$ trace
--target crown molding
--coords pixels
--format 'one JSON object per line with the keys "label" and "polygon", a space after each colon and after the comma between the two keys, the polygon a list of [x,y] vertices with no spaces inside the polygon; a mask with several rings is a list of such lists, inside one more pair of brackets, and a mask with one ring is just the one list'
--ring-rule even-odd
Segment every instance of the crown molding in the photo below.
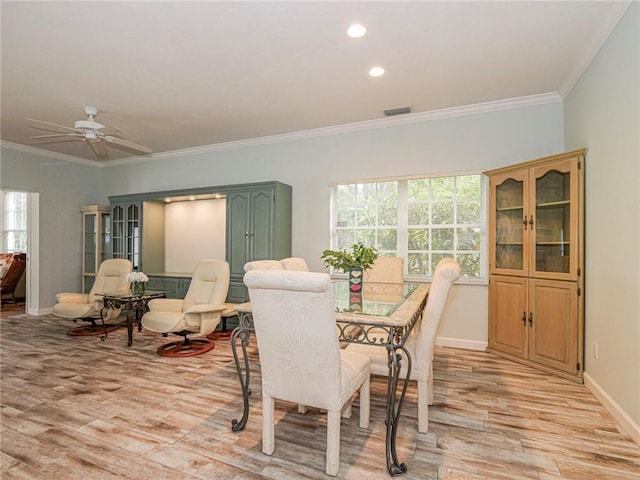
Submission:
{"label": "crown molding", "polygon": [[94,167],[98,166],[95,161],[89,160],[74,156],[46,150],[31,146],[19,144],[2,140],[0,140],[0,146],[3,148],[9,149],[29,154],[45,157],[56,160],[71,162]]}
{"label": "crown molding", "polygon": [[3,142],[1,146],[36,154],[96,167],[101,168],[124,165],[143,163],[163,159],[182,158],[193,155],[233,149],[251,147],[354,132],[454,118],[519,108],[524,108],[562,102],[562,98],[558,92],[547,93],[449,108],[424,112],[405,114],[394,117],[377,119],[274,135],[170,151],[157,153],[142,157],[133,157],[102,162],[96,162],[72,156],[55,153],[31,147]]}
{"label": "crown molding", "polygon": [[561,103],[562,99],[557,92],[541,94],[462,106],[417,113],[405,114],[395,117],[377,119],[319,128],[229,142],[152,154],[153,159],[181,157],[210,152],[285,142],[331,135],[355,132],[401,125],[426,122],[518,108],[523,108],[554,103]]}

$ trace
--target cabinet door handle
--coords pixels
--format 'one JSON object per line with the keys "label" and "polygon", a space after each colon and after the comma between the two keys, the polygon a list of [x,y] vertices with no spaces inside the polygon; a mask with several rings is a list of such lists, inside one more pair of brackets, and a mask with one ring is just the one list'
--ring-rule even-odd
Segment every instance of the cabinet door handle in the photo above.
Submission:
{"label": "cabinet door handle", "polygon": [[529,225],[533,226],[534,222],[533,215],[530,215],[529,224]]}
{"label": "cabinet door handle", "polygon": [[523,220],[524,230],[527,230],[527,216],[525,215]]}
{"label": "cabinet door handle", "polygon": [[523,320],[523,325],[526,326],[527,319],[526,312],[527,311],[523,311],[522,322]]}
{"label": "cabinet door handle", "polygon": [[533,323],[533,314],[534,313],[530,312],[528,322],[529,320],[529,326],[532,327]]}

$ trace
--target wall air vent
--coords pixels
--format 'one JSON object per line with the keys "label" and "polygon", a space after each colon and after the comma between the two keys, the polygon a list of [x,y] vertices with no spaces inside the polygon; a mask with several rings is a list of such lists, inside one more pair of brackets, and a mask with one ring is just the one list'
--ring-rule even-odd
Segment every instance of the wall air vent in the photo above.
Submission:
{"label": "wall air vent", "polygon": [[384,114],[388,117],[403,114],[410,113],[411,111],[411,107],[409,106],[405,106],[407,107],[402,107],[384,110]]}

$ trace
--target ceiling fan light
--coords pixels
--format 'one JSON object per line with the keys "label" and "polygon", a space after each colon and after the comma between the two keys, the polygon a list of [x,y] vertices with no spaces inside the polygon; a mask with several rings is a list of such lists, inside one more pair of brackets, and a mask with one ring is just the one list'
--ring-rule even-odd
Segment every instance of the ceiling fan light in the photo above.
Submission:
{"label": "ceiling fan light", "polygon": [[347,33],[348,36],[354,38],[359,38],[365,35],[366,33],[366,29],[363,25],[359,24],[355,23],[357,24],[353,24],[348,28]]}
{"label": "ceiling fan light", "polygon": [[375,66],[369,70],[369,75],[373,77],[378,77],[384,75],[385,71],[384,68],[377,66]]}
{"label": "ceiling fan light", "polygon": [[87,139],[91,141],[93,140],[97,140],[98,137],[95,132],[85,132],[85,139]]}

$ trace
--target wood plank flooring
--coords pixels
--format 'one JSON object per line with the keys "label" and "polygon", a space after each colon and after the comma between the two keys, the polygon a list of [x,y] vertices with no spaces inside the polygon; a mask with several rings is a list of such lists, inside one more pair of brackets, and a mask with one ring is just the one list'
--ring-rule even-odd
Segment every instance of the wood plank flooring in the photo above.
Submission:
{"label": "wood plank flooring", "polygon": [[[104,343],[97,337],[70,337],[65,332],[76,324],[53,316],[34,317],[18,313],[9,317],[3,312],[0,328],[1,380],[0,478],[7,479],[101,480],[106,479],[244,479],[324,479],[326,425],[324,416],[313,410],[301,416],[294,405],[277,401],[276,450],[272,457],[261,453],[260,373],[255,342],[251,344],[252,377],[251,416],[245,432],[235,433],[230,430],[230,419],[241,415],[242,402],[229,341],[218,341],[215,349],[205,355],[183,359],[159,357],[154,350],[168,339],[150,332],[135,332],[133,347],[126,347],[126,328],[111,333]],[[405,479],[490,480],[517,479],[602,479],[621,480],[640,479],[640,450],[584,386],[481,352],[438,348],[435,357],[435,403],[430,409],[429,434],[417,434],[416,385],[411,384],[403,411],[398,442],[399,458],[409,466]],[[340,479],[386,479],[384,441],[385,379],[375,377],[372,382],[371,428],[359,429],[357,402],[351,418],[342,420]]]}

